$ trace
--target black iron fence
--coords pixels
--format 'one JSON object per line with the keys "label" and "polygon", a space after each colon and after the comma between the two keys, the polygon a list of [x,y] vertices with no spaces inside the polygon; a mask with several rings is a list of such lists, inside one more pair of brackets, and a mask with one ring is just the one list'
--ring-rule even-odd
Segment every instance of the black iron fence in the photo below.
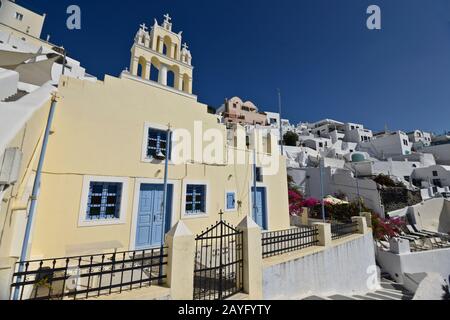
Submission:
{"label": "black iron fence", "polygon": [[17,263],[16,270],[14,274],[12,288],[12,299],[23,300],[52,300],[75,299],[86,299],[140,288],[162,283],[167,276],[164,269],[167,264],[167,247],[163,248],[95,255],[42,260],[21,262]]}
{"label": "black iron fence", "polygon": [[263,233],[262,238],[263,258],[266,258],[279,255],[290,252],[318,245],[318,231],[317,227],[303,227],[299,228],[293,228],[287,230]]}
{"label": "black iron fence", "polygon": [[344,223],[340,223],[334,222],[331,224],[332,240],[337,240],[348,236],[357,233],[358,229],[358,223],[356,222]]}

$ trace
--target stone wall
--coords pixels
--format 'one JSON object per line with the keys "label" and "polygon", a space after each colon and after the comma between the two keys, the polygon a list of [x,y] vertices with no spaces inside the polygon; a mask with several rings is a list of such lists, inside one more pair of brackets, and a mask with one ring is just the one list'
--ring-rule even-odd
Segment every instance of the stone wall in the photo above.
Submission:
{"label": "stone wall", "polygon": [[384,187],[380,189],[380,194],[385,211],[387,213],[401,209],[406,207],[415,205],[423,201],[420,192],[411,191],[405,188],[390,188]]}
{"label": "stone wall", "polygon": [[301,299],[312,295],[329,296],[336,294],[347,295],[364,294],[372,290],[368,284],[372,281],[378,282],[375,271],[375,258],[372,234],[370,232],[365,235],[354,236],[352,241],[348,240],[344,243],[336,244],[311,254],[278,263],[265,263],[263,270],[263,295],[265,300],[292,299]]}

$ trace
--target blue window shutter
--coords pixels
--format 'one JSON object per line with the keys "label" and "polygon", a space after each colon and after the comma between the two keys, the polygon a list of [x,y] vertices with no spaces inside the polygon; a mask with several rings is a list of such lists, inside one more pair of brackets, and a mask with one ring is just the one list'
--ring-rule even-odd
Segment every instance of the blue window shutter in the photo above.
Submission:
{"label": "blue window shutter", "polygon": [[233,193],[228,193],[227,196],[227,210],[230,210],[235,208],[235,194]]}

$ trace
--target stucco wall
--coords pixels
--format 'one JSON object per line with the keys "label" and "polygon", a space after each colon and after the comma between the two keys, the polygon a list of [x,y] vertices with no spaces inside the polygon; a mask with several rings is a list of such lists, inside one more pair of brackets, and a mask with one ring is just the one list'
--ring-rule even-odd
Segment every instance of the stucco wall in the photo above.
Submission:
{"label": "stucco wall", "polygon": [[263,271],[263,291],[264,299],[270,300],[285,299],[300,299],[312,295],[327,296],[339,293],[345,295],[363,294],[371,291],[368,287],[367,283],[371,275],[370,267],[375,266],[375,259],[373,241],[372,235],[369,233],[364,236],[355,236],[356,239],[342,244],[327,248],[322,251],[296,259],[277,264],[265,265]]}
{"label": "stucco wall", "polygon": [[[53,257],[64,256],[70,253],[76,255],[84,252],[74,252],[72,248],[94,247],[101,243],[120,243],[119,249],[134,250],[137,209],[139,202],[139,182],[144,179],[161,184],[164,176],[164,162],[150,163],[142,160],[145,121],[166,126],[170,122],[173,128],[184,128],[193,134],[192,143],[199,137],[194,137],[194,121],[201,121],[204,130],[214,128],[224,133],[222,138],[226,139],[225,126],[217,123],[216,116],[206,113],[206,106],[182,95],[127,79],[119,79],[107,76],[104,81],[95,83],[66,78],[60,88],[61,99],[58,103],[43,172],[41,193],[37,210],[31,257]],[[228,165],[208,165],[198,162],[180,165],[169,164],[169,182],[174,183],[172,225],[182,219],[193,233],[198,234],[219,219],[219,211],[225,207],[225,190],[236,191],[237,199],[243,203],[238,210],[224,214],[224,219],[235,225],[252,212],[250,189],[252,182],[252,165],[247,160],[244,164]],[[128,183],[126,205],[122,223],[88,227],[78,226],[83,204],[83,179],[88,176],[99,176],[114,179],[125,179]],[[260,185],[267,188],[268,229],[273,230],[289,229],[288,204],[285,159],[275,154],[281,164],[277,175],[266,175]],[[183,185],[193,181],[207,184],[207,215],[188,217],[183,215]]]}
{"label": "stucco wall", "polygon": [[0,68],[0,101],[5,99],[17,93],[17,87],[19,79],[19,75],[17,72]]}
{"label": "stucco wall", "polygon": [[426,153],[430,153],[434,155],[436,159],[436,163],[438,164],[445,165],[450,165],[450,144],[442,144],[444,145],[439,145],[427,147],[421,150],[422,152]]}
{"label": "stucco wall", "polygon": [[412,274],[420,273],[424,272],[429,273],[439,273],[444,279],[448,279],[450,274],[450,249],[444,249],[440,250],[435,250],[398,255],[388,252],[380,251],[377,255],[377,260],[385,271],[389,273],[397,282],[402,283],[405,281],[405,273]]}
{"label": "stucco wall", "polygon": [[414,219],[417,225],[422,229],[437,232],[447,233],[450,232],[450,201],[440,198],[438,199],[431,199],[410,208],[410,213]]}

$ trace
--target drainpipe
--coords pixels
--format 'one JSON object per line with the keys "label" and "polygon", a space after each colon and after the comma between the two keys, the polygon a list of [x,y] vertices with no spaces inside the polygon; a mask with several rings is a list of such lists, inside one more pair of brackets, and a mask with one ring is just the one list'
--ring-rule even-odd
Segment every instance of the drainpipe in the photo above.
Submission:
{"label": "drainpipe", "polygon": [[161,243],[162,247],[164,245],[165,229],[165,219],[167,207],[167,202],[168,180],[168,174],[169,160],[171,145],[171,137],[172,133],[171,131],[170,124],[167,131],[166,156],[165,157],[165,162],[164,183],[163,199],[162,210],[163,208],[162,216],[163,214],[162,223],[162,230]]}
{"label": "drainpipe", "polygon": [[284,141],[282,123],[282,106],[281,97],[281,93],[280,89],[278,89],[278,93],[279,111],[279,127],[280,141],[280,145],[281,155],[284,156]]}
{"label": "drainpipe", "polygon": [[[48,142],[49,137],[57,102],[55,94],[52,97],[50,109],[44,137],[43,141],[40,155],[34,183],[33,188],[28,216],[22,248],[21,255],[19,262],[25,262],[27,258],[29,240],[30,240],[32,225],[33,227],[33,220],[36,209],[38,196],[39,195],[41,180],[42,170],[45,158]],[[15,287],[13,299],[18,301],[20,292],[20,287]],[[23,265],[19,263],[19,273],[23,272]],[[18,276],[17,282],[19,283],[22,282],[22,276]]]}

